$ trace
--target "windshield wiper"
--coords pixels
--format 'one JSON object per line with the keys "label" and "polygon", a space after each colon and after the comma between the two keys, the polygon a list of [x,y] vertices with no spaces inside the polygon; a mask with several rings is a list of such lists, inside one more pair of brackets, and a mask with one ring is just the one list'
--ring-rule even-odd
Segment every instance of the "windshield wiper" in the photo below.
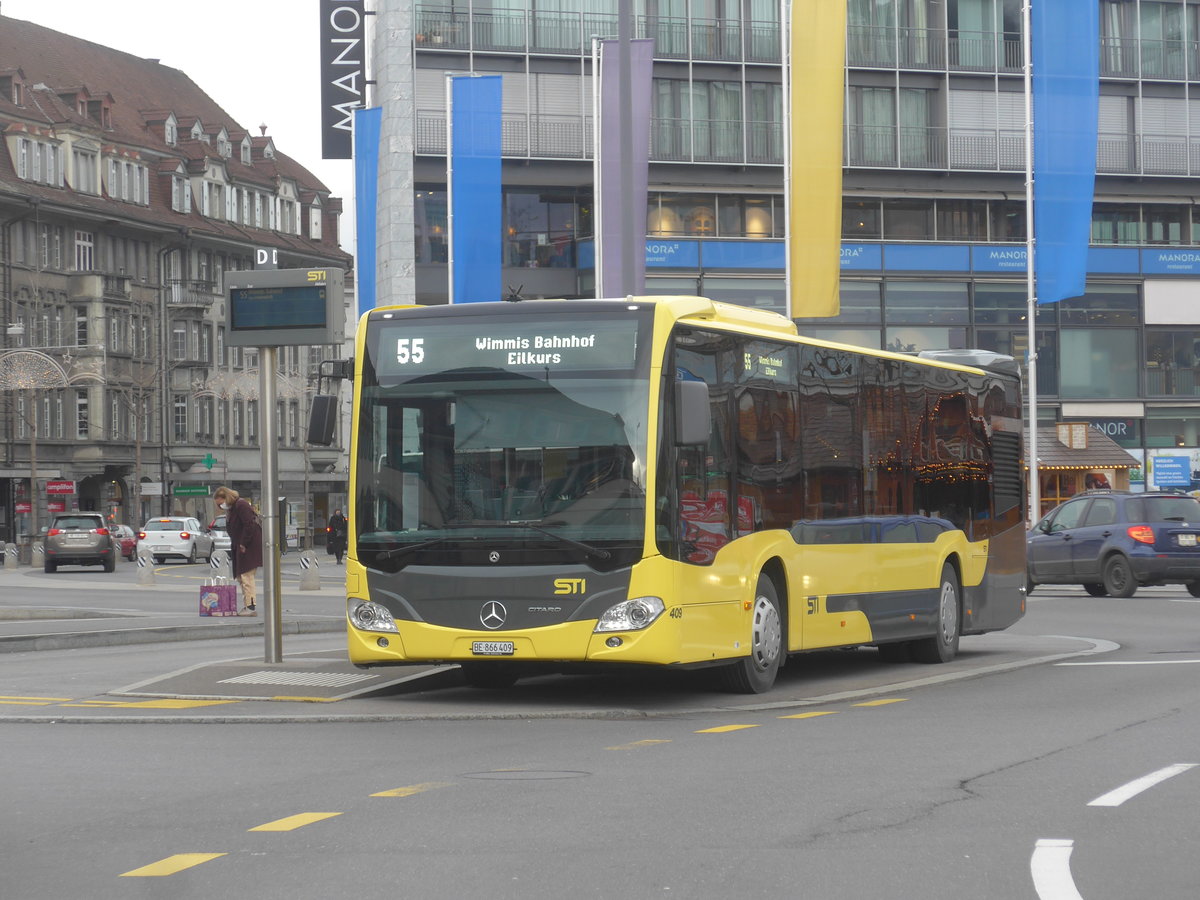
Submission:
{"label": "windshield wiper", "polygon": [[[611,553],[605,549],[572,539],[552,531],[531,522],[512,522],[505,523],[505,527],[525,527],[555,539],[568,545],[584,551],[590,555],[602,560],[611,559]],[[567,524],[562,522],[555,521],[544,523],[548,525]]]}
{"label": "windshield wiper", "polygon": [[377,551],[376,560],[383,560],[396,558],[435,545],[445,542],[448,538],[444,536],[413,544],[398,545],[389,549]]}

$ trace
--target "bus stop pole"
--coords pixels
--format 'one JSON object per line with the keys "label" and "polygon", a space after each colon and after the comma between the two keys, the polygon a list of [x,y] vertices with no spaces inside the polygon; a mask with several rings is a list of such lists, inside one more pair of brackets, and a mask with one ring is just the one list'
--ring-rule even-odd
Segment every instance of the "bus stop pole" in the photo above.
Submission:
{"label": "bus stop pole", "polygon": [[277,347],[259,347],[259,380],[260,384],[259,426],[262,479],[261,483],[260,506],[263,525],[263,569],[264,663],[278,663],[282,661],[281,596],[278,452],[277,445],[276,384]]}

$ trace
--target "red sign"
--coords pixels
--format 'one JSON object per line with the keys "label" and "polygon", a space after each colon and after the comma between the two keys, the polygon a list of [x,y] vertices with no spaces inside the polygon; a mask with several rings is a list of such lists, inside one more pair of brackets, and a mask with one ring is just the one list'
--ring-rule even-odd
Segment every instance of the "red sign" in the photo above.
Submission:
{"label": "red sign", "polygon": [[47,510],[50,512],[64,512],[66,509],[66,503],[62,500],[48,500],[47,505]]}
{"label": "red sign", "polygon": [[15,504],[15,512],[19,514],[27,514],[31,512],[31,503],[27,501],[17,501]]}
{"label": "red sign", "polygon": [[76,493],[76,486],[74,481],[47,481],[46,486],[46,493],[52,495],[72,495]]}

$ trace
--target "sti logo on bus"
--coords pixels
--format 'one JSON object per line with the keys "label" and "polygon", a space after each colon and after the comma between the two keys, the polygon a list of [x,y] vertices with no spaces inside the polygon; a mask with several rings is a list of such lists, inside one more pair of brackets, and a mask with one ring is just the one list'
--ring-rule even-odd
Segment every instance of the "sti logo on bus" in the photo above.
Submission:
{"label": "sti logo on bus", "polygon": [[583,578],[560,578],[554,580],[554,592],[556,595],[577,594],[584,594],[586,591],[586,580]]}
{"label": "sti logo on bus", "polygon": [[309,270],[306,274],[306,280],[309,282],[324,282],[326,279],[326,270]]}

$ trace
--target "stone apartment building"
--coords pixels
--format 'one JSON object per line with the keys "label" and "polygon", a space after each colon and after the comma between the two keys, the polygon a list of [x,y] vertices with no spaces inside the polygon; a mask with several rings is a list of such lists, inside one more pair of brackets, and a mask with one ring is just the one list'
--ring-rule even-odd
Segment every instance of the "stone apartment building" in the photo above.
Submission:
{"label": "stone apartment building", "polygon": [[[212,513],[206,497],[216,483],[229,483],[259,502],[258,381],[256,351],[225,346],[224,273],[254,267],[259,256],[285,268],[352,265],[338,244],[342,202],[305,167],[278,149],[266,128],[237,123],[183,71],[20,20],[0,16],[0,490],[0,540],[15,541],[60,507],[100,510],[136,527],[149,515],[171,512]],[[339,347],[282,348],[279,353],[277,418],[281,482],[293,524],[306,492],[320,514],[329,505],[344,505],[345,474],[336,471],[340,449],[304,447],[306,415],[320,360],[338,356]]]}

